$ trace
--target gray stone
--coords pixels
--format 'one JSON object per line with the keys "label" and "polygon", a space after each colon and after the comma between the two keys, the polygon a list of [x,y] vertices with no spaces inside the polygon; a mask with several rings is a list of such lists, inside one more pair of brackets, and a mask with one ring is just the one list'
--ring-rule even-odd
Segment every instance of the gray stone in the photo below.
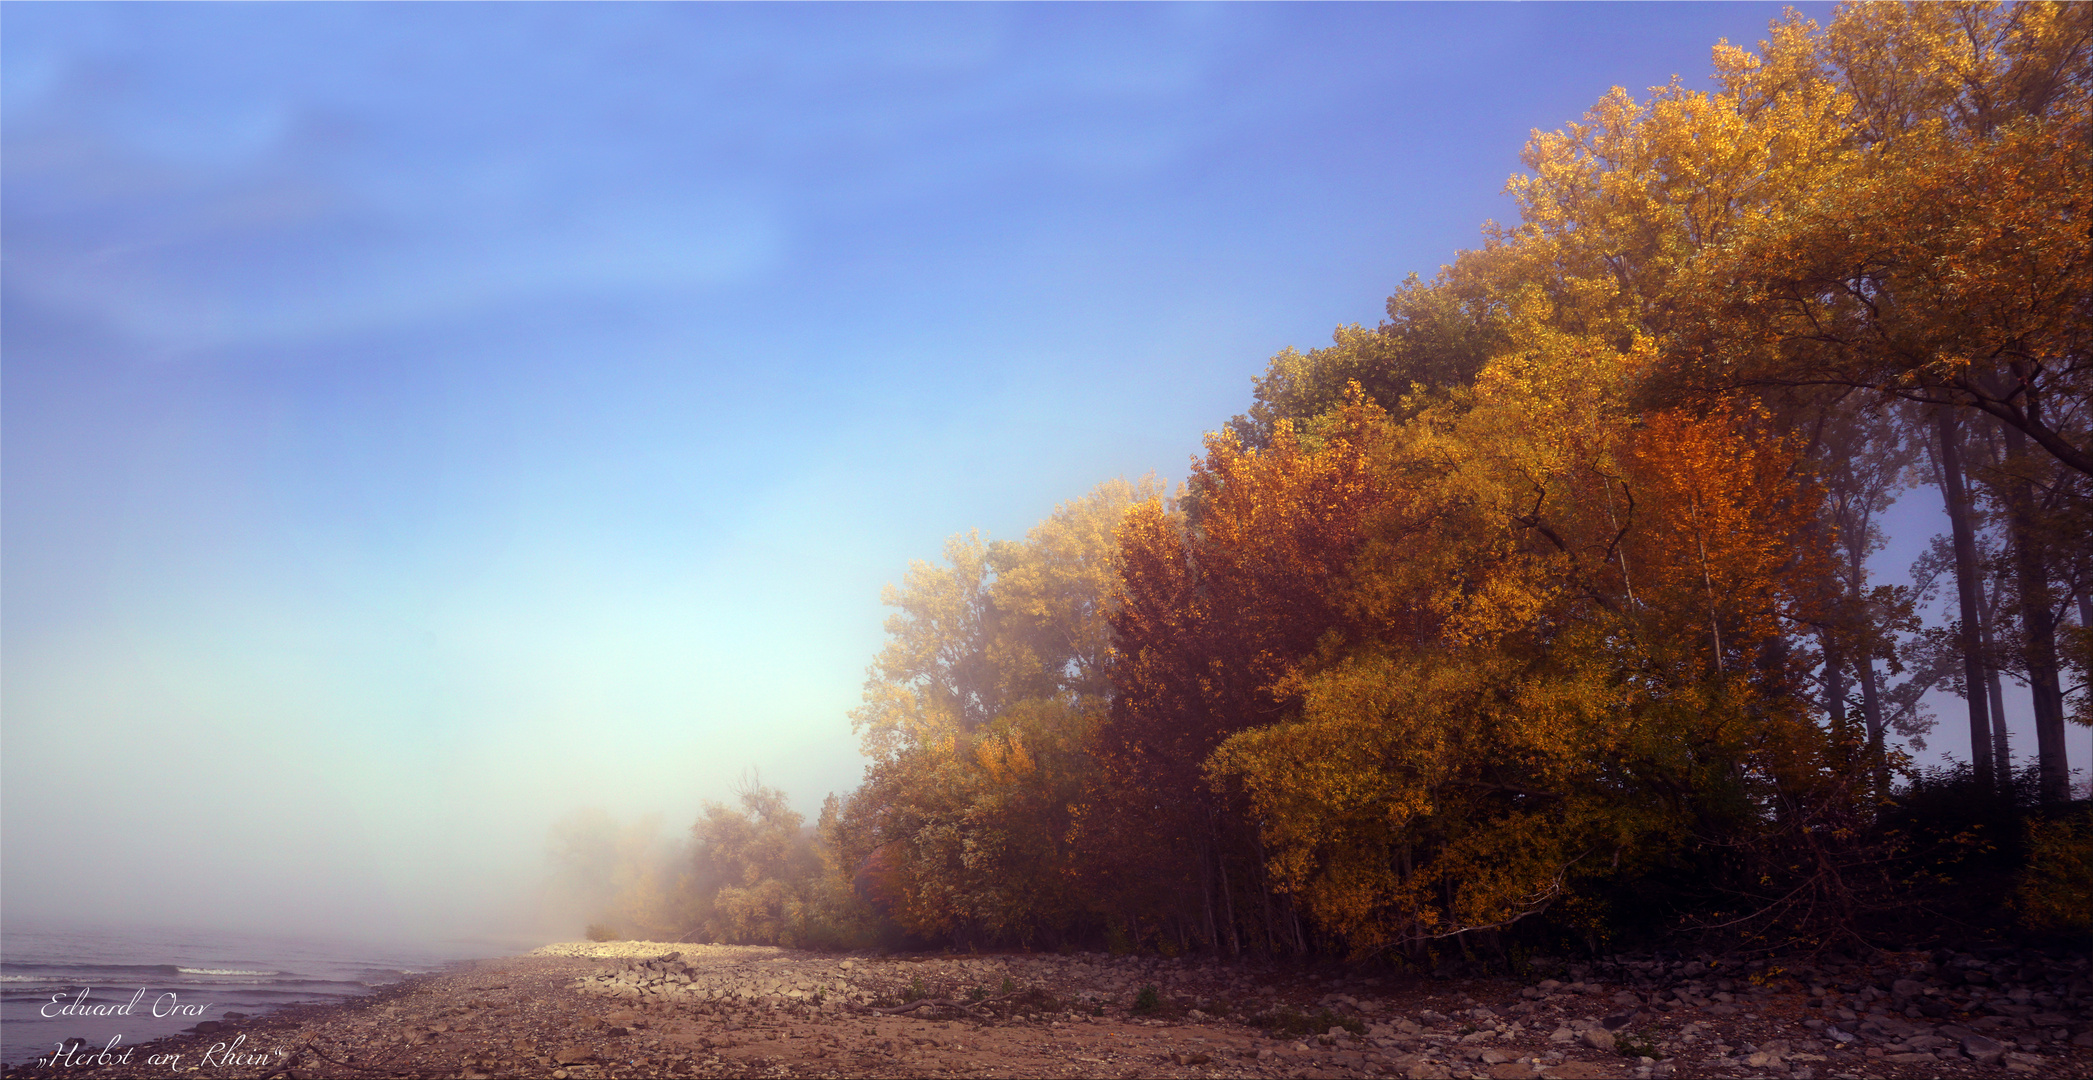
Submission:
{"label": "gray stone", "polygon": [[1971,1033],[1962,1037],[1961,1046],[1964,1053],[1981,1065],[1997,1065],[2005,1052],[2005,1046],[1997,1040],[1980,1034]]}
{"label": "gray stone", "polygon": [[1586,1047],[1607,1052],[1616,1052],[1616,1040],[1613,1033],[1602,1028],[1594,1028],[1584,1032],[1580,1038]]}

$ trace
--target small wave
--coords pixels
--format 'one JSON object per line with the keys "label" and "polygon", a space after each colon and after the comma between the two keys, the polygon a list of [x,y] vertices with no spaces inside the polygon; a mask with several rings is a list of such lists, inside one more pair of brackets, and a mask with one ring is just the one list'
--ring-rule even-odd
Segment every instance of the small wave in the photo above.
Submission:
{"label": "small wave", "polygon": [[124,973],[127,977],[141,974],[170,976],[179,974],[181,969],[169,964],[143,964],[84,963],[52,962],[48,963],[28,962],[0,962],[0,970],[37,972],[37,977],[54,978],[77,978],[84,973]]}
{"label": "small wave", "polygon": [[258,1001],[262,1000],[307,1001],[322,999],[346,999],[364,996],[370,988],[359,986],[352,989],[328,990],[311,989],[299,990],[252,989],[240,991],[236,996],[243,1000]]}
{"label": "small wave", "polygon": [[220,976],[269,976],[283,974],[282,972],[270,970],[226,969],[210,968],[197,968],[180,967],[176,968],[178,974]]}

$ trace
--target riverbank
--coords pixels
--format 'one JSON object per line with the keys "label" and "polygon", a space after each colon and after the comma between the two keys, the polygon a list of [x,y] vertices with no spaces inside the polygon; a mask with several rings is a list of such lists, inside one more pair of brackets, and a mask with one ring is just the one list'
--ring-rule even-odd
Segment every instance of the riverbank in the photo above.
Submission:
{"label": "riverbank", "polygon": [[516,942],[378,939],[211,928],[160,927],[147,925],[27,925],[16,919],[0,930],[0,1064],[15,1065],[51,1052],[66,1038],[83,1038],[101,1048],[117,1038],[122,1046],[173,1036],[204,1022],[241,1024],[293,1004],[330,1004],[353,1000],[412,975],[437,971],[453,960],[521,952]]}
{"label": "riverbank", "polygon": [[552,946],[531,955],[462,963],[339,1005],[299,1007],[134,1048],[124,1062],[42,1061],[6,1070],[9,1077],[547,1077],[570,1080],[633,1076],[934,1077],[1664,1077],[1675,1076],[1891,1077],[2093,1075],[2093,1028],[2086,1027],[2086,959],[1892,956],[1803,968],[1647,960],[1567,969],[1544,981],[1364,977],[1345,971],[1080,955],[847,957],[762,948],[614,943]]}

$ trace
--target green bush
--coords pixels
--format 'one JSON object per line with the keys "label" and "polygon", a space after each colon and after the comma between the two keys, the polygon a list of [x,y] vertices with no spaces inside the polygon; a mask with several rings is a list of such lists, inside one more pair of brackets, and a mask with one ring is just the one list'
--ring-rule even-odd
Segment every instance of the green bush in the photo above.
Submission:
{"label": "green bush", "polygon": [[1289,1007],[1283,1007],[1273,1012],[1253,1017],[1250,1023],[1266,1028],[1276,1036],[1301,1037],[1326,1033],[1332,1027],[1339,1027],[1354,1034],[1364,1034],[1367,1028],[1363,1021],[1355,1017],[1342,1016],[1325,1007],[1307,1015]]}
{"label": "green bush", "polygon": [[1636,1032],[1622,1032],[1616,1036],[1615,1049],[1620,1056],[1630,1058],[1649,1057],[1653,1059],[1660,1059],[1665,1056],[1659,1049],[1650,1033],[1642,1031]]}
{"label": "green bush", "polygon": [[1141,988],[1130,1010],[1137,1014],[1148,1014],[1157,1011],[1160,1005],[1159,992],[1155,986],[1149,985]]}

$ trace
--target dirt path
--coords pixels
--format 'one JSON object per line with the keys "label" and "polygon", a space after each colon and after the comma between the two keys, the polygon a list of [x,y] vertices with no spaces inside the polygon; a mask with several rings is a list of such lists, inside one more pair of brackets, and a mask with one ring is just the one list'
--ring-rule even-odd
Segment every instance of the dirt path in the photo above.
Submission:
{"label": "dirt path", "polygon": [[[1678,1076],[1887,1077],[2093,1074],[2093,1030],[2085,1026],[2086,960],[1934,965],[1932,974],[1889,966],[1726,975],[1691,962],[1580,971],[1569,981],[1374,979],[1329,972],[1151,959],[1014,955],[847,958],[772,949],[619,944],[611,947],[559,946],[528,956],[475,962],[341,1006],[306,1007],[134,1048],[125,1060],[99,1063],[86,1054],[7,1070],[20,1077],[196,1076],[399,1077],[949,1077],[1663,1077]],[[882,1012],[923,998],[982,1004]]]}

